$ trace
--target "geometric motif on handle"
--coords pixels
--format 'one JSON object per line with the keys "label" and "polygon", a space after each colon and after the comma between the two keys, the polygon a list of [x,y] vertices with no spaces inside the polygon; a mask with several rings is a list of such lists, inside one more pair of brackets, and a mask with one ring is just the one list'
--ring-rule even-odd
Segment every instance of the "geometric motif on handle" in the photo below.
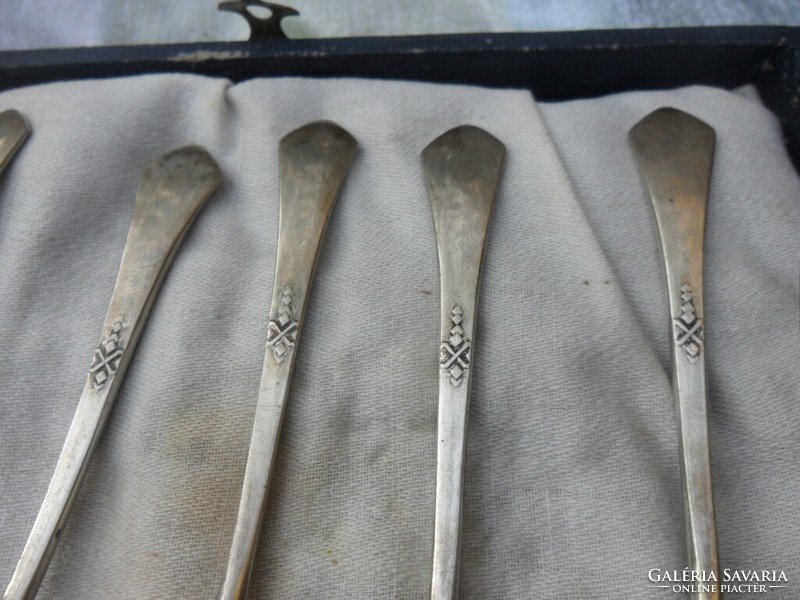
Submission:
{"label": "geometric motif on handle", "polygon": [[678,318],[674,318],[675,336],[676,344],[684,350],[688,361],[695,364],[699,359],[703,343],[703,319],[697,316],[694,304],[691,287],[688,283],[684,283],[681,288],[681,293],[682,304],[681,309],[682,315]]}
{"label": "geometric motif on handle", "polygon": [[272,348],[274,358],[277,364],[281,364],[288,355],[289,351],[294,347],[296,333],[299,323],[293,319],[293,311],[291,306],[293,299],[293,291],[291,287],[287,285],[284,288],[281,300],[281,306],[278,312],[277,318],[269,321],[267,339],[267,346]]}
{"label": "geometric motif on handle", "polygon": [[89,374],[91,378],[93,386],[95,390],[101,390],[110,379],[112,375],[116,372],[123,355],[123,349],[119,344],[120,339],[119,335],[123,328],[121,321],[117,320],[114,323],[108,336],[102,340],[95,351]]}
{"label": "geometric motif on handle", "polygon": [[464,337],[464,331],[461,325],[463,318],[463,310],[459,305],[455,305],[451,313],[451,326],[449,338],[441,343],[440,369],[447,372],[450,377],[450,383],[455,387],[460,386],[469,369],[470,359],[470,341]]}

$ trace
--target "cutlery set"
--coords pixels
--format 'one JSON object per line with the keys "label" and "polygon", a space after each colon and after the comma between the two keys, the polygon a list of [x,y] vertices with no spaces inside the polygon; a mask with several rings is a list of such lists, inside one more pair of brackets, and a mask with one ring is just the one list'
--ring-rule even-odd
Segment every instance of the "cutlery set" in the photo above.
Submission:
{"label": "cutlery set", "polygon": [[[208,152],[195,145],[164,154],[143,170],[117,278],[80,401],[41,508],[3,599],[12,600],[34,598],[45,574],[96,445],[161,284],[187,230],[222,180],[221,170]],[[464,124],[440,135],[423,150],[421,157],[435,228],[439,260],[441,321],[436,489],[431,600],[458,598],[460,532],[469,399],[472,367],[481,354],[475,350],[478,296],[482,262],[495,197],[505,158],[505,146],[485,130]],[[629,131],[632,152],[652,201],[665,267],[670,310],[673,386],[679,430],[680,455],[690,570],[719,575],[707,420],[703,325],[703,236],[715,138],[712,127],[677,109],[662,108],[645,117]],[[286,135],[278,144],[280,211],[274,281],[261,379],[237,519],[218,597],[222,600],[247,598],[294,364],[321,243],[335,203],[357,151],[357,140],[335,123],[320,121],[306,125]],[[23,117],[15,111],[0,112],[0,175],[31,131]],[[696,600],[717,600],[717,592],[697,592]]]}

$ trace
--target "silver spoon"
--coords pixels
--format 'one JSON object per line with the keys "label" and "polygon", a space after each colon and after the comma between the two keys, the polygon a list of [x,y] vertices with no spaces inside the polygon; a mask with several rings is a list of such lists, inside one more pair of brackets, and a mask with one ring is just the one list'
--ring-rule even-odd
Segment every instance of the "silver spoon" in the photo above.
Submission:
{"label": "silver spoon", "polygon": [[719,581],[719,571],[707,417],[706,378],[704,357],[703,252],[706,206],[709,190],[715,142],[715,131],[701,120],[674,108],[661,108],[648,115],[631,129],[629,136],[634,155],[652,201],[664,260],[671,317],[673,385],[679,428],[679,449],[685,507],[689,563],[690,570],[700,572],[712,585],[693,594],[694,600],[717,600],[720,596],[713,583]]}
{"label": "silver spoon", "polygon": [[270,479],[295,358],[295,347],[298,343],[320,246],[331,211],[357,150],[357,142],[347,131],[330,122],[314,122],[294,131],[281,140],[279,150],[280,186],[280,219],[275,273],[266,351],[241,499],[224,579],[218,596],[220,600],[245,599],[247,595],[265,509]]}
{"label": "silver spoon", "polygon": [[193,146],[176,150],[162,156],[144,169],[140,182],[131,222],[115,286],[104,323],[102,335],[89,370],[86,383],[48,490],[18,564],[4,595],[4,600],[20,600],[34,598],[55,550],[88,465],[89,460],[117,394],[141,332],[164,276],[184,236],[202,207],[221,181],[221,172],[215,161],[203,148]]}
{"label": "silver spoon", "polygon": [[494,198],[505,154],[504,145],[480,128],[461,125],[443,134],[424,149],[422,158],[435,225],[439,256],[441,320],[437,471],[433,566],[431,600],[451,600],[457,598],[463,478],[465,458],[467,417],[476,324],[476,312],[481,266]]}

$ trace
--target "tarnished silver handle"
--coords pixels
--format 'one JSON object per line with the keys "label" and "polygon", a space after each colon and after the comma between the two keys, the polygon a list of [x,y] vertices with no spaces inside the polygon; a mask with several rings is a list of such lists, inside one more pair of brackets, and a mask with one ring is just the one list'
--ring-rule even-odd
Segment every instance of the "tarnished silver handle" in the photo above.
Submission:
{"label": "tarnished silver handle", "polygon": [[0,113],[0,175],[1,175],[16,153],[24,143],[30,134],[30,128],[27,122],[21,114],[15,110],[8,110]]}
{"label": "tarnished silver handle", "polygon": [[460,126],[445,133],[424,149],[422,157],[435,226],[438,247],[440,275],[441,328],[436,495],[433,566],[431,600],[451,600],[457,597],[463,478],[465,460],[467,416],[476,325],[476,309],[482,259],[495,194],[505,154],[504,145],[482,129],[470,126]]}
{"label": "tarnished silver handle", "polygon": [[[632,128],[629,136],[634,155],[652,201],[664,259],[671,316],[673,387],[679,430],[679,448],[686,516],[689,566],[692,571],[712,573],[719,582],[719,572],[708,431],[704,340],[703,255],[705,220],[715,142],[715,132],[708,124],[675,108],[662,108],[650,114]],[[716,591],[698,591],[692,596],[697,600],[716,600],[721,596]]]}
{"label": "tarnished silver handle", "polygon": [[173,151],[161,157],[143,170],[131,222],[114,290],[108,309],[101,339],[95,351],[85,386],[48,490],[21,557],[3,598],[7,600],[34,598],[47,569],[86,471],[90,458],[120,387],[125,372],[161,282],[182,239],[202,207],[221,181],[221,173],[214,159],[202,148],[194,146]]}
{"label": "tarnished silver handle", "polygon": [[238,513],[224,579],[218,596],[220,600],[245,599],[247,595],[261,527],[272,469],[295,357],[295,347],[298,342],[320,245],[333,206],[357,150],[356,140],[341,127],[329,122],[316,122],[294,131],[281,140],[279,150],[280,172],[280,217],[277,256],[266,351],[249,452]]}

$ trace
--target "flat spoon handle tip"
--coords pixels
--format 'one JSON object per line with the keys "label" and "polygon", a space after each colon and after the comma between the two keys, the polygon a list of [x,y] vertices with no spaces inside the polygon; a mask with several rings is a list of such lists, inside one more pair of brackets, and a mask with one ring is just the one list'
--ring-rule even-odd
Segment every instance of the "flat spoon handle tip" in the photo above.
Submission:
{"label": "flat spoon handle tip", "polygon": [[16,110],[12,109],[0,113],[0,173],[1,175],[12,159],[28,138],[31,132],[31,128],[28,122],[22,114]]}

